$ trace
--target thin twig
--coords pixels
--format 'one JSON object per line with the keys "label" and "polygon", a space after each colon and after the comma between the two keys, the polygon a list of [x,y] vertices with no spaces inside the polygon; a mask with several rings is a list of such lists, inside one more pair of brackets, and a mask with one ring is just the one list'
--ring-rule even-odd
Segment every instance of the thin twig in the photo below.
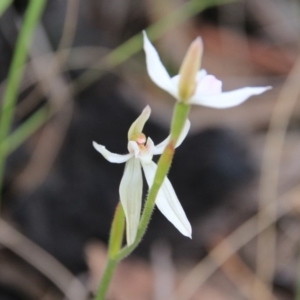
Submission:
{"label": "thin twig", "polygon": [[224,249],[227,247],[226,252],[230,252],[235,253],[231,257],[227,262],[223,263],[223,256],[219,257],[220,252],[217,253],[212,251],[209,253],[210,257],[216,261],[216,263],[220,265],[220,268],[223,272],[240,291],[244,297],[248,299],[252,299],[253,286],[254,280],[260,285],[260,289],[265,293],[263,294],[268,294],[272,295],[272,300],[279,299],[268,290],[268,286],[267,286],[260,280],[256,276],[239,255],[233,251],[232,246],[228,243],[226,243],[226,239],[222,242]]}
{"label": "thin twig", "polygon": [[[0,122],[0,144],[6,139],[10,132],[13,120],[16,103],[19,89],[23,75],[23,69],[28,53],[28,48],[32,38],[35,29],[38,24],[46,3],[46,0],[34,1],[29,2],[28,7],[25,13],[24,20],[17,42],[16,48],[12,60],[9,71],[7,84],[3,98]],[[0,147],[0,195],[3,187],[4,171],[6,158],[6,154]]]}
{"label": "thin twig", "polygon": [[[43,181],[53,165],[63,141],[71,120],[73,108],[73,90],[72,85],[67,83],[67,81],[62,75],[58,76],[62,71],[67,60],[73,40],[75,35],[78,18],[79,8],[79,0],[68,0],[66,16],[62,36],[58,47],[58,51],[54,56],[45,75],[45,68],[39,66],[33,63],[37,72],[37,78],[42,78],[40,82],[42,89],[37,88],[32,94],[33,99],[37,95],[37,97],[42,97],[41,92],[47,95],[50,91],[51,95],[49,101],[51,110],[57,112],[54,118],[45,127],[28,165],[22,173],[17,177],[16,182],[19,188],[32,190]],[[44,47],[47,47],[46,35],[43,31],[39,31],[45,40]],[[64,49],[68,50],[62,51]]]}
{"label": "thin twig", "polygon": [[[262,171],[260,185],[260,193],[258,227],[260,228],[265,227],[265,223],[275,223],[276,217],[276,207],[277,191],[278,187],[281,157],[287,129],[289,121],[300,94],[300,86],[297,79],[300,73],[300,57],[288,77],[280,93],[274,108],[274,111],[271,117],[269,129],[266,140],[262,164]],[[274,274],[276,245],[276,229],[271,227],[258,237],[257,246],[257,277],[264,281],[271,288]],[[263,294],[258,285],[255,284],[253,299],[269,299],[269,295]],[[263,209],[268,203],[273,203],[273,210],[266,215]]]}
{"label": "thin twig", "polygon": [[75,277],[59,262],[55,258],[38,246],[24,236],[2,219],[0,219],[0,244],[11,250],[33,266],[58,287],[69,300],[82,300],[86,299],[88,292],[81,282]]}

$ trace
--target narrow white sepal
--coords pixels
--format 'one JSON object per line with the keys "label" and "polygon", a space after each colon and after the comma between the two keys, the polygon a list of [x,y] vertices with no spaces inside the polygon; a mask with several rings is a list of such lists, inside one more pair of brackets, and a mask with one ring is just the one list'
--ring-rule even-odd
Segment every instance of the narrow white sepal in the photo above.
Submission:
{"label": "narrow white sepal", "polygon": [[[189,131],[190,127],[191,124],[189,120],[186,120],[186,121],[183,128],[178,140],[175,147],[178,148],[176,147],[180,146],[183,141],[186,137]],[[170,138],[170,134],[166,139],[157,145],[156,145],[153,153],[154,155],[161,154],[163,154],[162,153],[169,142]]]}
{"label": "narrow white sepal", "polygon": [[269,87],[247,87],[227,92],[225,92],[215,95],[207,96],[209,95],[204,95],[200,93],[195,95],[189,100],[188,104],[196,104],[214,108],[223,109],[233,107],[238,105],[244,102],[250,97],[254,95],[258,95],[272,88],[273,87],[267,86]]}
{"label": "narrow white sepal", "polygon": [[119,189],[120,199],[124,210],[126,222],[126,232],[127,244],[130,245],[134,242],[137,232],[140,219],[141,209],[142,195],[142,191],[143,183],[142,176],[141,167],[139,159],[132,158],[126,163],[123,176],[120,185]]}
{"label": "narrow white sepal", "polygon": [[189,131],[191,124],[189,120],[187,119],[185,122],[184,126],[181,133],[180,134],[177,142],[175,146],[175,148],[176,148],[181,145],[183,141],[186,137]]}
{"label": "narrow white sepal", "polygon": [[[157,206],[162,213],[182,234],[191,238],[192,230],[191,226],[181,205],[171,184],[167,177],[165,179],[159,191],[155,202]],[[157,167],[157,166],[153,161],[146,163],[142,161],[142,164],[144,172],[149,188],[152,186]]]}
{"label": "narrow white sepal", "polygon": [[173,85],[173,84],[171,79],[167,71],[162,63],[156,50],[149,40],[145,31],[143,31],[144,41],[144,49],[146,56],[146,62],[148,74],[152,81],[158,86],[169,93],[176,98],[178,98],[177,86]]}
{"label": "narrow white sepal", "polygon": [[98,144],[95,142],[93,142],[93,145],[96,150],[102,154],[105,159],[112,163],[123,163],[129,160],[133,155],[129,153],[124,155],[118,154],[113,153],[107,150],[105,146]]}

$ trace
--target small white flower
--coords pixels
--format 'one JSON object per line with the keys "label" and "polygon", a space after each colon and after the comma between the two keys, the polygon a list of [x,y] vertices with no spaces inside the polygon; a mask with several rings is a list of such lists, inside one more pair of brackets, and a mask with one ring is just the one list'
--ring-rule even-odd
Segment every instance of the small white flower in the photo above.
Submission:
{"label": "small white flower", "polygon": [[[151,113],[151,109],[148,105],[136,120],[131,126],[128,132],[128,147],[129,153],[124,155],[115,154],[110,152],[103,146],[93,141],[94,148],[104,156],[109,162],[116,163],[122,163],[126,162],[125,169],[119,188],[120,199],[124,210],[126,221],[126,233],[128,245],[131,245],[135,239],[140,219],[142,200],[142,193],[143,181],[141,169],[143,169],[149,188],[152,186],[157,166],[152,160],[153,155],[162,154],[169,141],[169,137],[159,144],[155,146],[150,137],[147,138],[142,132],[143,128]],[[164,215],[183,235],[190,237],[192,231],[191,226],[168,178],[165,178],[156,198],[156,204],[159,209]],[[177,143],[176,148],[180,145],[188,133],[191,123],[187,120]]]}
{"label": "small white flower", "polygon": [[199,71],[203,49],[203,44],[200,37],[196,38],[192,43],[189,48],[180,69],[179,74],[171,78],[162,63],[156,50],[149,40],[144,30],[144,50],[146,54],[146,58],[147,70],[150,77],[155,84],[172,95],[179,101],[191,104],[201,105],[220,109],[227,108],[239,105],[253,95],[259,95],[272,87],[246,87],[228,92],[222,92],[222,82],[212,75],[208,75],[206,71],[203,69]]}

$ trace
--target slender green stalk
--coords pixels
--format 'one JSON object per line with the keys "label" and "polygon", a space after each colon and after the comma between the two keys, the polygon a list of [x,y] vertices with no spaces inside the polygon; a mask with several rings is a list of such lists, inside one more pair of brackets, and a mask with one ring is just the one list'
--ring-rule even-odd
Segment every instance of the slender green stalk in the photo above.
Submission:
{"label": "slender green stalk", "polygon": [[101,285],[99,287],[98,291],[96,295],[95,300],[104,300],[108,290],[109,285],[111,281],[115,269],[118,262],[118,261],[108,258],[107,264],[101,281]]}
{"label": "slender green stalk", "polygon": [[[23,67],[28,54],[28,50],[35,29],[39,21],[46,2],[45,0],[31,0],[24,16],[24,21],[17,42],[16,47],[8,75],[8,80],[5,92],[4,91],[3,103],[0,118],[0,143],[3,143],[7,137],[11,128],[18,93],[23,73]],[[2,188],[6,154],[4,148],[0,148],[0,195]]]}
{"label": "slender green stalk", "polygon": [[13,0],[1,0],[0,5],[0,18],[2,15],[12,3]]}
{"label": "slender green stalk", "polygon": [[112,224],[109,243],[108,252],[107,264],[102,277],[101,284],[97,293],[95,300],[100,300],[104,298],[108,290],[109,285],[118,262],[114,257],[120,251],[122,244],[125,226],[125,218],[124,211],[120,202],[119,202],[116,208]]}

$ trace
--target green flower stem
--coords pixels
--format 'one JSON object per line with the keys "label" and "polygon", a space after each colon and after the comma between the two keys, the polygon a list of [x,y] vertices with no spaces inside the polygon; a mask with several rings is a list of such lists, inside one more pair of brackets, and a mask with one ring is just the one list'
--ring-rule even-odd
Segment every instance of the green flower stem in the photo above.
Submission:
{"label": "green flower stem", "polygon": [[190,105],[180,102],[175,105],[172,122],[171,127],[171,143],[172,139],[176,146],[176,144],[178,140],[189,114],[190,110]]}
{"label": "green flower stem", "polygon": [[108,288],[115,270],[116,266],[118,262],[117,260],[114,260],[110,258],[108,258],[107,264],[102,277],[100,286],[96,295],[95,300],[104,300],[107,293]]}
{"label": "green flower stem", "polygon": [[[46,2],[45,0],[31,0],[26,11],[24,18],[24,22],[17,41],[16,47],[8,75],[8,80],[3,99],[3,103],[0,118],[0,143],[2,144],[7,137],[11,129],[16,102],[19,89],[22,77],[24,71],[23,68],[34,31],[39,21]],[[0,147],[0,195],[2,186],[5,166],[6,153],[3,149],[6,147]]]}
{"label": "green flower stem", "polygon": [[117,265],[118,261],[114,258],[120,250],[122,245],[123,238],[125,226],[125,218],[124,211],[120,202],[119,202],[116,209],[113,220],[111,229],[110,236],[108,251],[108,259],[106,267],[104,271],[100,286],[96,296],[95,300],[99,300],[104,299],[106,294],[115,269]]}

